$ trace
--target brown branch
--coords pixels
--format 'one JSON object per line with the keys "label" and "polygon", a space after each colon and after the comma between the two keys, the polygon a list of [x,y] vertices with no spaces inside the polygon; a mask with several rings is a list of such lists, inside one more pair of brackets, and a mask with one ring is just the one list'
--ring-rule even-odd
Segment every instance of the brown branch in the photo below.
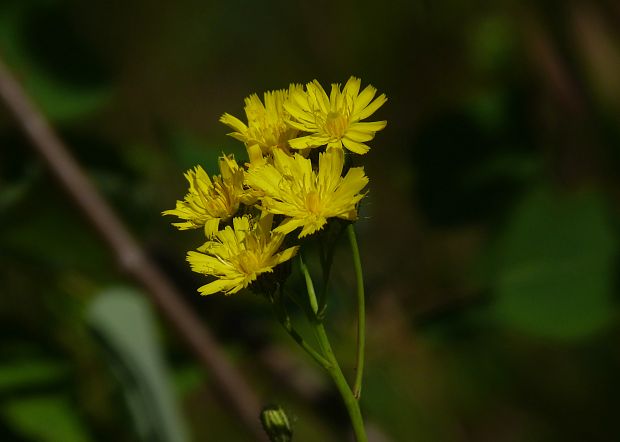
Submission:
{"label": "brown branch", "polygon": [[95,228],[110,249],[114,252],[121,268],[145,288],[151,299],[204,366],[213,375],[217,388],[245,425],[258,440],[266,440],[259,423],[260,400],[239,371],[229,361],[209,330],[183,300],[181,295],[169,280],[155,265],[100,194],[72,156],[67,148],[38,109],[33,104],[0,58],[0,96],[29,140],[44,159],[55,176]]}
{"label": "brown branch", "polygon": [[581,116],[585,113],[585,100],[574,79],[571,75],[562,57],[553,41],[544,28],[532,14],[526,20],[526,26],[523,28],[526,40],[526,44],[532,57],[533,65],[540,70],[541,75],[552,95],[563,107],[576,117]]}

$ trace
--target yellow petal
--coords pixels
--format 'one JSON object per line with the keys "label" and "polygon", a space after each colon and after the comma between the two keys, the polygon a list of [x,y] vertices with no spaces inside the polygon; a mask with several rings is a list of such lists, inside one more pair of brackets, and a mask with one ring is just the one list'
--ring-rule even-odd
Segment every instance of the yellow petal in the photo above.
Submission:
{"label": "yellow petal", "polygon": [[334,190],[341,178],[342,171],[344,166],[344,153],[342,149],[330,149],[319,155],[318,185],[321,186],[321,190],[326,193],[330,193]]}
{"label": "yellow petal", "polygon": [[361,120],[367,118],[371,115],[383,105],[387,100],[385,94],[382,94],[374,100],[374,101],[364,108],[362,108],[358,111],[354,111],[352,118],[356,120]]}
{"label": "yellow petal", "polygon": [[295,246],[287,249],[275,255],[274,254],[275,262],[274,266],[275,265],[282,263],[289,260],[295,256],[299,248],[299,246]]}
{"label": "yellow petal", "polygon": [[362,143],[357,142],[346,137],[342,139],[342,141],[343,145],[349,150],[355,153],[362,154],[362,155],[367,153],[368,152],[370,148],[366,145]]}
{"label": "yellow petal", "polygon": [[296,229],[304,225],[306,221],[303,219],[288,218],[281,222],[281,223],[278,227],[274,229],[274,232],[279,233],[285,234],[285,235],[290,233]]}
{"label": "yellow petal", "polygon": [[254,144],[247,147],[247,151],[250,163],[250,167],[256,167],[261,165],[265,163],[265,160],[263,156],[262,150],[258,144]]}
{"label": "yellow petal", "polygon": [[213,218],[206,221],[204,227],[205,234],[207,238],[210,238],[214,236],[218,231],[220,220],[219,218]]}
{"label": "yellow petal", "polygon": [[320,217],[315,219],[310,222],[306,223],[303,228],[299,235],[300,239],[306,236],[314,233],[322,229],[328,220],[324,217]]}
{"label": "yellow petal", "polygon": [[307,84],[306,88],[307,100],[311,110],[320,110],[324,113],[328,113],[330,110],[330,102],[328,97],[325,91],[322,86],[317,80],[313,80],[313,82]]}
{"label": "yellow petal", "polygon": [[360,112],[368,105],[375,95],[378,90],[371,85],[368,85],[359,95],[355,101],[352,111],[352,117],[354,117]]}
{"label": "yellow petal", "polygon": [[235,280],[217,279],[210,283],[200,287],[198,290],[201,295],[209,295],[230,290],[235,285]]}
{"label": "yellow petal", "polygon": [[350,103],[353,104],[358,95],[361,84],[361,79],[351,76],[345,85],[343,89],[343,94]]}
{"label": "yellow petal", "polygon": [[248,127],[241,121],[237,118],[231,115],[232,114],[225,113],[220,118],[220,122],[227,125],[233,129],[239,132],[243,132],[247,130]]}
{"label": "yellow petal", "polygon": [[350,129],[358,131],[367,131],[376,132],[381,130],[385,128],[388,122],[384,120],[383,121],[367,122],[356,122],[351,124]]}
{"label": "yellow petal", "polygon": [[345,138],[347,138],[357,142],[364,142],[372,140],[374,137],[374,132],[363,131],[351,130],[352,129],[346,131]]}
{"label": "yellow petal", "polygon": [[302,149],[322,146],[327,144],[329,140],[329,137],[318,135],[309,135],[289,140],[290,146],[295,149]]}

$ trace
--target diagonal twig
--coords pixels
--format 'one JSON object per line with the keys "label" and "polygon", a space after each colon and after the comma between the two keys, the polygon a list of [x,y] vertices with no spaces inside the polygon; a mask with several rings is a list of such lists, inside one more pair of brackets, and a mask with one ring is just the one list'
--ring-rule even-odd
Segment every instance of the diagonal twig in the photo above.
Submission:
{"label": "diagonal twig", "polygon": [[71,155],[68,149],[41,113],[31,101],[0,57],[0,97],[26,136],[45,161],[54,175],[116,256],[120,267],[146,289],[147,294],[206,369],[213,375],[218,390],[248,429],[257,440],[266,440],[259,423],[260,400],[238,369],[231,364],[209,330],[183,300],[180,293],[147,255],[113,210],[102,197],[85,173]]}

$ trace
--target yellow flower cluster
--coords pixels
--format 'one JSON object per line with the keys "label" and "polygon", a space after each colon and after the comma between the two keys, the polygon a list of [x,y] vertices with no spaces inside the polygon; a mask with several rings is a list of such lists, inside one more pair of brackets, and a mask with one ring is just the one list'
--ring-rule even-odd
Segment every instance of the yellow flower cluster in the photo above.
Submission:
{"label": "yellow flower cluster", "polygon": [[[189,190],[183,201],[177,201],[175,208],[162,213],[176,216],[182,221],[172,224],[180,229],[204,228],[206,243],[196,251],[189,252],[187,258],[193,271],[210,276],[213,280],[199,289],[202,294],[224,293],[233,294],[250,285],[261,275],[273,272],[274,267],[292,258],[298,251],[294,236],[285,242],[290,246],[283,248],[286,237],[299,229],[298,239],[322,230],[331,217],[355,222],[358,204],[363,197],[368,180],[362,167],[345,167],[345,149],[355,154],[365,154],[370,149],[365,143],[373,139],[376,132],[386,127],[386,121],[363,122],[386,102],[385,94],[376,97],[376,89],[369,85],[360,92],[360,79],[351,76],[342,89],[339,84],[332,84],[329,96],[316,80],[304,86],[292,84],[287,90],[265,92],[263,103],[255,93],[244,100],[247,123],[225,112],[220,121],[234,130],[230,135],[245,144],[249,161],[246,167],[239,166],[232,156],[221,156],[220,161],[220,175],[210,178],[200,165],[184,174],[189,183]],[[312,154],[312,149],[320,149],[317,155]]]}

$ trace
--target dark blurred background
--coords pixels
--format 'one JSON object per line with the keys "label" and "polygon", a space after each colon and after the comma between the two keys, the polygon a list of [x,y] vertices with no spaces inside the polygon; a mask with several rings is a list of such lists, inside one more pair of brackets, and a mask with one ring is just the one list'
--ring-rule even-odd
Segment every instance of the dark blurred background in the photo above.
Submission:
{"label": "dark blurred background", "polygon": [[[161,214],[186,192],[182,172],[198,163],[215,173],[217,156],[224,150],[244,159],[244,149],[217,120],[224,111],[242,117],[244,96],[316,79],[326,86],[356,74],[390,98],[375,118],[389,120],[362,161],[372,182],[357,225],[367,281],[368,323],[367,371],[361,404],[373,439],[382,441],[618,441],[620,351],[618,242],[620,193],[620,3],[613,1],[337,1],[267,2],[2,0],[0,4],[0,54],[61,134],[88,175],[217,336],[230,357],[264,399],[281,404],[293,416],[297,440],[346,441],[348,422],[329,381],[280,329],[266,303],[254,295],[200,297],[196,291],[202,279],[190,272],[184,254],[201,242],[200,232],[177,232]],[[0,441],[122,441],[166,439],[148,432],[153,425],[191,440],[252,440],[212,387],[211,378],[152,308],[131,294],[141,290],[119,270],[112,255],[49,172],[4,107],[0,105]],[[327,324],[347,374],[353,370],[356,309],[351,259],[344,240],[337,255]],[[160,403],[170,418],[152,424],[144,402]],[[144,322],[118,319],[133,308]],[[140,343],[123,343],[123,338],[140,335]],[[101,298],[118,295],[102,307]]]}

